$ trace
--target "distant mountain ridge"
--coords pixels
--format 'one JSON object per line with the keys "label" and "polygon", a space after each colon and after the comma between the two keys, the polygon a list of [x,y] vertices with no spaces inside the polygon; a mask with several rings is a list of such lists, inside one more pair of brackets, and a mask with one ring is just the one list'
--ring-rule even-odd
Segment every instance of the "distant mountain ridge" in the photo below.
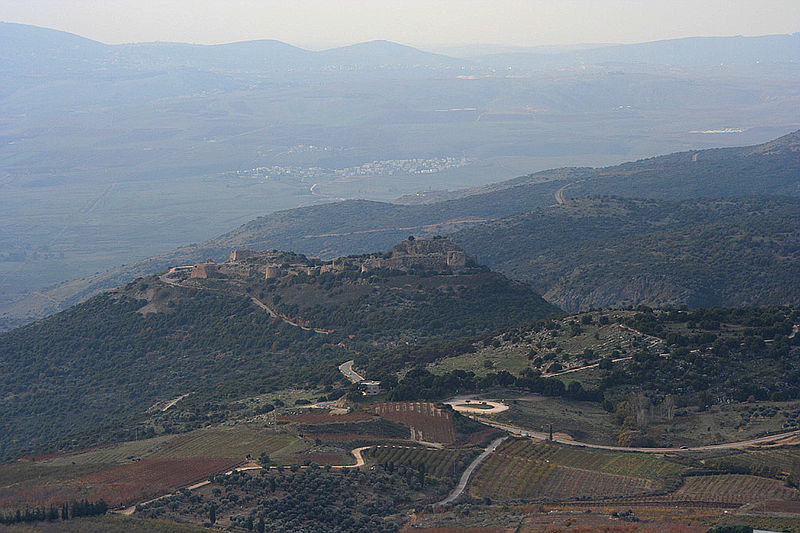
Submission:
{"label": "distant mountain ridge", "polygon": [[455,58],[384,40],[377,40],[318,51],[308,50],[279,41],[267,39],[210,45],[162,42],[110,45],[58,30],[5,22],[0,24],[0,66],[22,68],[29,65],[64,71],[86,70],[102,66],[117,68],[148,67],[173,67],[212,68],[224,71],[260,71],[266,69],[318,69],[341,65],[360,66],[366,68],[405,68],[430,66],[453,68],[468,65],[511,65],[532,68],[610,63],[638,63],[696,65],[728,63],[800,63],[800,34],[747,37],[695,37],[630,44],[577,47],[573,50],[549,52],[539,48],[508,53],[491,53],[468,58]]}
{"label": "distant mountain ridge", "polygon": [[56,68],[59,61],[72,60],[75,64],[63,68],[81,68],[81,63],[74,58],[79,57],[84,60],[82,69],[91,69],[106,65],[117,68],[148,67],[169,67],[212,68],[227,71],[260,71],[266,69],[317,69],[340,65],[361,66],[367,68],[390,67],[438,66],[442,67],[465,64],[463,60],[423,51],[412,47],[383,40],[377,40],[319,51],[308,50],[279,41],[269,39],[237,42],[217,45],[199,45],[183,43],[159,42],[110,45],[61,31],[12,23],[0,23],[0,65],[19,67],[31,62],[43,62],[45,66]]}
{"label": "distant mountain ridge", "polygon": [[[207,258],[223,260],[233,248],[284,249],[326,258],[385,249],[409,235],[426,236],[450,233],[489,221],[509,217],[554,204],[556,192],[562,191],[565,199],[602,195],[670,200],[729,197],[733,195],[777,195],[800,196],[800,130],[765,144],[747,147],[677,153],[600,169],[570,168],[541,172],[483,187],[448,194],[439,202],[407,205],[358,200],[352,200],[282,211],[258,218],[224,235],[82,279],[60,285],[2,311],[7,328],[68,307],[102,291],[118,287],[136,278],[161,271],[171,266],[197,263]],[[467,252],[480,254],[481,250],[468,247]]]}
{"label": "distant mountain ridge", "polygon": [[563,52],[547,53],[535,50],[483,55],[470,58],[481,63],[504,63],[520,67],[535,68],[588,64],[638,63],[656,65],[681,65],[692,66],[730,64],[800,62],[800,32],[788,35],[775,35],[748,37],[741,36],[721,37],[694,37],[630,44],[602,45]]}

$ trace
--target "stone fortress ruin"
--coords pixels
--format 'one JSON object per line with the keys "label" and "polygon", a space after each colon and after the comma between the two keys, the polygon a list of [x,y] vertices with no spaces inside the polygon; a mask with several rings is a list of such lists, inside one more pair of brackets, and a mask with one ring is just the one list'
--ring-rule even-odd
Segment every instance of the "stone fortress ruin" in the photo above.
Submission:
{"label": "stone fortress ruin", "polygon": [[389,253],[340,258],[330,261],[325,261],[290,252],[270,251],[257,251],[241,249],[233,251],[225,262],[219,263],[209,260],[192,266],[174,267],[168,272],[172,275],[179,275],[189,273],[189,277],[202,279],[215,278],[246,278],[259,277],[269,280],[300,274],[312,276],[333,272],[387,270],[424,270],[442,273],[457,273],[477,265],[475,258],[467,254],[453,242],[443,237],[436,237],[428,239],[416,239],[412,237],[394,246]]}

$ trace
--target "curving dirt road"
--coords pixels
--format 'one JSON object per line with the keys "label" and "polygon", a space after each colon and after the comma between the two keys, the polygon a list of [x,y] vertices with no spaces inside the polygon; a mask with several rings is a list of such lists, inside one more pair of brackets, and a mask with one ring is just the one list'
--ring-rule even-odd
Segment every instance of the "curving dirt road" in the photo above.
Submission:
{"label": "curving dirt road", "polygon": [[[349,468],[358,468],[365,465],[365,460],[363,456],[363,451],[373,446],[364,446],[351,450],[351,453],[354,457],[356,461],[353,465],[332,465],[332,468],[342,469]],[[135,512],[138,505],[144,505],[170,496],[173,493],[165,494],[133,505],[121,510],[115,511],[118,514],[129,516]],[[225,475],[229,475],[235,472],[258,470],[262,470],[265,468],[259,465],[249,464],[244,466],[238,467],[225,472]],[[187,489],[192,491],[210,484],[210,480],[206,480],[183,487],[177,490]],[[267,469],[277,469],[277,466],[271,466]],[[300,468],[304,469],[309,467],[303,466]]]}
{"label": "curving dirt road", "polygon": [[[552,373],[543,373],[541,377],[545,378],[561,376],[562,375],[577,372],[584,370],[593,368],[598,367],[600,362],[580,367],[572,368]],[[613,359],[612,358],[612,363],[615,363],[632,359],[632,356],[629,356]]]}
{"label": "curving dirt road", "polygon": [[337,468],[341,469],[348,468],[357,468],[363,466],[365,463],[362,452],[367,449],[374,446],[364,446],[351,450],[351,454],[353,455],[356,460],[356,463],[352,465],[332,465],[332,468]]}

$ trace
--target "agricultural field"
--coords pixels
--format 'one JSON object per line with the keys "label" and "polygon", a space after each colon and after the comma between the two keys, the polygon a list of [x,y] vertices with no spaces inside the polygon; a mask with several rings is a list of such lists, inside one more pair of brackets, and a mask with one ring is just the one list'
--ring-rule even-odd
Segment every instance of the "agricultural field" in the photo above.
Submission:
{"label": "agricultural field", "polygon": [[546,514],[527,518],[518,530],[524,533],[582,533],[586,532],[629,533],[705,533],[709,527],[685,521],[678,522],[659,520],[644,522],[632,522],[609,516],[571,513],[564,513],[559,515]]}
{"label": "agricultural field", "polygon": [[595,499],[612,496],[630,496],[652,492],[658,488],[659,484],[653,480],[628,476],[613,475],[594,471],[562,466],[547,461],[529,460],[518,457],[504,457],[494,454],[478,471],[470,487],[471,494],[476,497],[502,501],[515,500],[535,500],[550,501],[580,499]]}
{"label": "agricultural field", "polygon": [[23,524],[12,526],[0,526],[0,532],[5,533],[210,533],[216,530],[198,526],[187,525],[169,521],[145,519],[119,515],[107,515],[105,516],[75,519],[64,522],[60,521],[52,522],[39,522],[32,524]]}
{"label": "agricultural field", "polygon": [[278,422],[305,424],[324,424],[354,422],[361,422],[373,419],[377,415],[363,412],[353,412],[337,415],[332,415],[329,411],[312,410],[300,414],[277,416]]}
{"label": "agricultural field", "polygon": [[289,457],[294,453],[301,450],[306,446],[302,440],[292,435],[277,433],[268,430],[245,426],[237,426],[230,428],[217,428],[200,430],[179,436],[167,444],[153,456],[167,458],[228,457],[238,458],[243,461],[248,454],[254,458],[264,453],[277,458]]}
{"label": "agricultural field", "polygon": [[381,416],[389,420],[407,425],[411,430],[411,436],[413,440],[438,443],[449,444],[455,441],[456,435],[451,412],[440,408],[429,402],[389,402],[378,404],[374,410]]}
{"label": "agricultural field", "polygon": [[674,483],[686,467],[657,456],[636,453],[610,452],[572,447],[528,439],[511,439],[502,445],[476,473],[471,489],[474,496],[503,500],[527,499],[540,500],[568,500],[646,494],[664,489],[666,480],[672,479]]}
{"label": "agricultural field", "polygon": [[26,506],[48,505],[54,502],[60,502],[86,498],[92,501],[103,499],[112,507],[128,505],[144,499],[150,498],[203,479],[212,474],[232,467],[240,460],[233,458],[194,458],[190,459],[145,459],[137,462],[115,465],[87,474],[57,481],[34,484],[26,488],[6,492],[0,502],[0,507],[12,508]]}
{"label": "agricultural field", "polygon": [[104,465],[120,463],[151,455],[157,452],[169,442],[175,439],[175,435],[166,435],[148,439],[131,441],[68,453],[58,454],[47,457],[35,458],[37,463],[53,467],[73,465]]}
{"label": "agricultural field", "polygon": [[514,531],[514,528],[498,527],[417,527],[402,529],[399,533],[504,533]]}
{"label": "agricultural field", "polygon": [[[637,520],[632,520],[627,507],[620,509],[613,507],[591,507],[559,504],[485,505],[475,503],[431,512],[417,513],[413,527],[407,527],[402,533],[432,532],[459,533],[472,532],[543,533],[599,533],[603,532],[648,533],[704,533],[709,529],[708,525],[717,517],[717,511],[678,509],[671,506],[644,508],[637,507],[632,514]],[[779,532],[783,529],[772,529]]]}
{"label": "agricultural field", "polygon": [[[307,458],[297,454],[308,449],[311,443],[288,434],[277,434],[247,426],[200,430],[177,436],[172,435],[122,443],[69,453],[33,458],[0,466],[0,507],[32,506],[85,498],[92,500],[103,499],[112,506],[122,505],[161,494],[230,468],[244,461],[248,453],[254,458],[265,452],[275,461],[288,463],[301,462]],[[337,455],[346,460],[346,451]]]}
{"label": "agricultural field", "polygon": [[375,446],[366,451],[365,455],[372,462],[382,465],[391,465],[391,467],[408,466],[419,469],[420,465],[424,465],[424,471],[429,475],[440,478],[454,477],[462,472],[471,458],[475,454],[462,450],[440,449],[428,449],[420,447],[398,446]]}
{"label": "agricultural field", "polygon": [[695,476],[686,477],[682,486],[674,492],[661,498],[666,501],[687,502],[702,502],[734,506],[767,501],[800,501],[800,491],[776,480],[753,476],[734,474],[725,475]]}
{"label": "agricultural field", "polygon": [[513,439],[504,444],[496,453],[510,457],[518,457],[533,461],[543,461],[569,467],[590,470],[612,474],[652,479],[661,479],[678,476],[686,470],[685,466],[665,459],[657,455],[640,453],[612,452],[567,446],[529,439]]}
{"label": "agricultural field", "polygon": [[772,449],[754,450],[746,452],[712,458],[705,461],[707,465],[727,470],[738,470],[742,473],[746,473],[759,476],[776,478],[780,479],[789,478],[796,482],[800,477],[800,449],[793,447],[786,447]]}

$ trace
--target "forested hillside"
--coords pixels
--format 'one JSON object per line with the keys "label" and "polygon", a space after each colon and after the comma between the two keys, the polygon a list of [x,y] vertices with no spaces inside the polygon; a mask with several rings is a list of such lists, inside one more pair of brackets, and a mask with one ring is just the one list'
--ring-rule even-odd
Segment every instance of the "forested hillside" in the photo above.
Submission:
{"label": "forested hillside", "polygon": [[[97,297],[47,319],[0,335],[0,409],[4,413],[3,430],[0,434],[0,457],[49,446],[55,437],[65,446],[131,438],[141,432],[150,435],[186,430],[224,418],[228,405],[216,403],[291,387],[346,387],[337,366],[355,354],[384,349],[390,342],[407,344],[479,334],[560,313],[523,283],[512,281],[483,267],[473,267],[457,274],[427,271],[330,272],[314,277],[295,275],[273,281],[258,277],[239,279],[190,279],[183,285],[153,275]],[[156,404],[190,393],[192,398],[180,404],[186,410],[167,421],[147,419],[145,412]],[[284,321],[270,315],[260,304],[264,302],[288,318]],[[325,331],[319,334],[291,324],[306,324]]]}
{"label": "forested hillside", "polygon": [[616,198],[596,198],[572,201],[562,205],[544,208],[458,232],[452,237],[467,250],[474,250],[481,261],[513,278],[527,281],[548,300],[569,311],[592,308],[645,305],[656,306],[684,304],[694,307],[783,304],[800,302],[800,199],[772,197],[708,200],[660,201]]}

